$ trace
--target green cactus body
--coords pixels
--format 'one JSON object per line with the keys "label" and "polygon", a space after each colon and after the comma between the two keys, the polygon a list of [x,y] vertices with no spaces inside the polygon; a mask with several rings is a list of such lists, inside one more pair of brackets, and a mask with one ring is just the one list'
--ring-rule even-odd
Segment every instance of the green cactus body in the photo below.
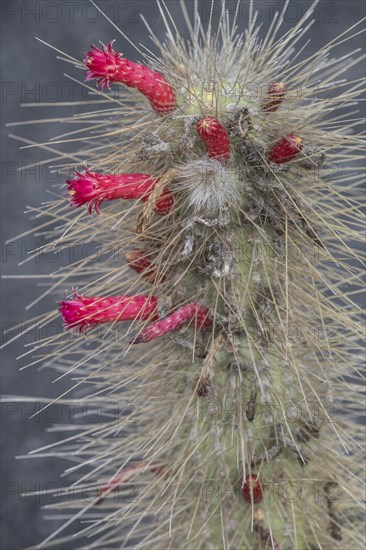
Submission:
{"label": "green cactus body", "polygon": [[[270,34],[266,45],[257,42],[254,26],[236,39],[223,10],[217,40],[211,28],[204,36],[196,13],[191,47],[171,32],[152,68],[164,75],[164,79],[121,58],[110,45],[87,53],[87,79],[97,78],[101,86],[117,82],[138,90],[123,113],[118,104],[110,117],[117,124],[100,151],[87,143],[80,156],[108,175],[104,179],[91,171],[68,180],[69,198],[89,204],[89,212],[106,202],[91,223],[88,211],[75,222],[75,213],[67,211],[63,245],[96,239],[103,247],[96,267],[89,258],[65,273],[67,282],[78,276],[79,293],[59,308],[70,328],[90,331],[90,339],[81,334],[69,346],[57,341],[55,355],[61,372],[77,370],[77,387],[85,385],[84,395],[99,398],[107,417],[103,424],[64,445],[75,461],[87,460],[84,483],[103,485],[97,500],[73,504],[76,520],[84,514],[88,524],[80,529],[81,548],[171,548],[243,550],[300,550],[362,548],[359,472],[360,437],[353,416],[360,402],[356,379],[361,323],[352,294],[358,289],[359,261],[347,242],[359,238],[359,206],[353,179],[343,163],[357,159],[361,136],[348,134],[353,123],[325,120],[329,110],[353,102],[358,89],[342,90],[339,97],[313,101],[312,82],[328,82],[329,64],[342,74],[345,61],[324,61],[324,50],[306,62],[289,64],[291,45],[310,13],[280,41]],[[130,249],[145,252],[148,260],[146,269],[116,262],[114,253]],[[120,323],[129,305],[121,309],[119,297],[134,296],[130,311],[139,311],[121,336]],[[107,296],[117,313],[107,319],[95,301],[88,305],[88,296]],[[155,187],[142,197],[136,182],[140,173],[150,175]],[[155,320],[141,317],[141,302],[156,298]],[[131,413],[110,420],[115,402],[133,404]],[[122,189],[135,185],[128,196],[139,200],[126,204],[111,183]],[[164,188],[173,204],[156,210]],[[344,419],[335,413],[341,399],[347,402]],[[338,181],[331,180],[332,162],[339,162]],[[248,496],[248,482],[255,476],[256,482]],[[135,183],[126,183],[126,174],[133,174]]]}

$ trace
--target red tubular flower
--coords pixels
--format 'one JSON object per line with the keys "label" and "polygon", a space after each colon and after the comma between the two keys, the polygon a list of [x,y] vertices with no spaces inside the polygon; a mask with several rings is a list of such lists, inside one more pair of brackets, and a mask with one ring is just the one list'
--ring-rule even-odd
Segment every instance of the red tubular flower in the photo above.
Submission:
{"label": "red tubular flower", "polygon": [[123,54],[114,51],[112,47],[114,41],[111,41],[107,47],[103,45],[100,50],[94,45],[91,46],[92,50],[87,53],[84,63],[87,68],[86,77],[86,82],[96,78],[101,89],[105,86],[109,90],[111,82],[117,82],[138,90],[149,100],[155,112],[161,115],[168,114],[175,110],[177,105],[175,92],[172,87],[161,74],[150,69],[146,66],[135,63],[123,57]]}
{"label": "red tubular flower", "polygon": [[263,497],[263,487],[261,482],[258,476],[254,474],[246,475],[246,479],[242,489],[242,495],[245,501],[251,503],[258,503],[262,501]]}
{"label": "red tubular flower", "polygon": [[207,155],[208,157],[216,159],[224,163],[230,159],[230,144],[229,135],[227,131],[224,127],[218,120],[211,116],[207,116],[199,120],[196,125],[196,129],[202,140],[205,146]]}
{"label": "red tubular flower", "polygon": [[302,139],[295,134],[291,134],[276,142],[274,145],[269,151],[267,155],[268,160],[274,163],[279,164],[286,163],[294,158],[301,152],[302,148]]}
{"label": "red tubular flower", "polygon": [[[87,203],[90,214],[94,208],[96,213],[100,214],[99,207],[103,202],[118,199],[140,199],[145,202],[157,184],[159,180],[147,174],[136,173],[132,174],[102,174],[86,169],[84,173],[75,170],[76,178],[65,181],[68,188],[68,195],[72,203],[78,207]],[[163,215],[169,212],[173,204],[173,199],[169,191],[165,187],[156,202],[155,209],[156,213]]]}
{"label": "red tubular flower", "polygon": [[157,298],[144,295],[129,296],[95,297],[84,296],[75,293],[74,298],[68,301],[63,301],[59,302],[59,309],[67,328],[78,328],[79,332],[85,331],[95,325],[103,323],[119,321],[142,320],[153,320],[157,319]]}
{"label": "red tubular flower", "polygon": [[286,90],[285,85],[281,82],[277,83],[277,82],[269,85],[267,92],[266,98],[262,106],[262,110],[266,112],[274,112],[278,109],[284,98],[286,94]]}
{"label": "red tubular flower", "polygon": [[188,321],[194,320],[196,328],[201,329],[207,329],[211,324],[208,314],[208,309],[198,304],[192,303],[181,307],[163,319],[152,323],[139,334],[131,343],[136,344],[153,340],[171,332],[177,331]]}

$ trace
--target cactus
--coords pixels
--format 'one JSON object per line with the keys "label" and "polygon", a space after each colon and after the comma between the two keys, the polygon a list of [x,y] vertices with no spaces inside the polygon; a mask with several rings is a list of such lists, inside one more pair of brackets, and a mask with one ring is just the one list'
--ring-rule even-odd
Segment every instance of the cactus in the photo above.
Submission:
{"label": "cactus", "polygon": [[[45,548],[68,544],[62,530],[84,518],[76,534],[80,548],[164,548],[286,550],[363,548],[361,465],[362,439],[356,418],[362,404],[358,385],[362,331],[361,317],[354,297],[360,286],[360,258],[349,242],[360,240],[361,218],[356,174],[350,174],[347,163],[361,158],[361,138],[348,114],[362,83],[352,83],[349,88],[340,80],[338,96],[315,101],[312,83],[330,84],[346,71],[350,56],[338,60],[330,57],[331,46],[300,62],[296,56],[312,13],[311,9],[280,41],[276,24],[264,42],[259,41],[254,21],[244,35],[236,34],[236,23],[229,24],[224,5],[218,29],[204,32],[197,13],[191,26],[192,44],[185,44],[167,14],[164,4],[157,3],[169,31],[167,41],[160,45],[161,59],[145,57],[151,68],[128,60],[110,45],[90,49],[85,60],[87,87],[95,78],[113,107],[106,112],[107,130],[100,130],[98,148],[86,139],[72,162],[76,177],[67,180],[71,207],[64,198],[59,211],[52,205],[48,214],[65,223],[58,241],[65,246],[96,240],[101,246],[97,263],[92,256],[66,268],[55,294],[75,283],[79,289],[60,303],[60,311],[69,329],[54,339],[52,365],[63,375],[76,375],[75,390],[85,403],[97,399],[105,416],[104,422],[74,430],[49,453],[56,456],[62,445],[80,477],[69,482],[75,498],[50,507],[62,510],[65,523],[43,543]],[[114,407],[127,402],[136,404],[130,415],[113,416]],[[125,107],[107,93],[116,86],[126,101]],[[96,489],[91,498],[83,498],[83,489]]]}

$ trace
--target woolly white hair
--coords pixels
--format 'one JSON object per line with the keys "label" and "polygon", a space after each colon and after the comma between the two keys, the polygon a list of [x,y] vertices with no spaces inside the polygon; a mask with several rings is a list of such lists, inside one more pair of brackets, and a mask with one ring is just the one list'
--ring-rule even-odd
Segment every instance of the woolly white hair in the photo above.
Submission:
{"label": "woolly white hair", "polygon": [[232,207],[239,201],[240,193],[236,173],[223,165],[218,161],[213,159],[203,158],[188,161],[178,167],[176,175],[176,187],[179,191],[184,193],[188,206],[193,209],[194,213],[198,215],[204,213],[211,216],[217,216],[221,217],[228,206]]}

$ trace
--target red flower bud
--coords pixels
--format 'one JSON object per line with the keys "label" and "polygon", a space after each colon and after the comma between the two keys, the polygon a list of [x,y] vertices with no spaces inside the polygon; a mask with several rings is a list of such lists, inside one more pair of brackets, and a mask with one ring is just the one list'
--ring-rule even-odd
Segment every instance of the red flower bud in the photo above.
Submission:
{"label": "red flower bud", "polygon": [[140,465],[142,464],[138,464],[130,467],[124,468],[120,474],[116,476],[109,482],[101,488],[99,498],[95,501],[94,505],[99,505],[105,499],[108,494],[113,492],[117,490],[120,485],[129,481],[134,475],[140,473],[143,469],[145,467]]}
{"label": "red flower bud", "polygon": [[250,475],[248,474],[242,489],[242,495],[245,501],[251,503],[258,503],[262,501],[263,497],[263,487],[259,478],[257,475],[253,474]]}
{"label": "red flower bud", "polygon": [[262,106],[262,110],[266,112],[275,112],[278,108],[282,102],[286,94],[286,90],[285,85],[281,82],[277,83],[273,83],[269,85],[265,101]]}
{"label": "red flower bud", "polygon": [[169,213],[172,208],[174,204],[174,200],[172,195],[169,190],[165,187],[162,191],[159,198],[156,200],[155,207],[155,212],[160,215],[165,215]]}
{"label": "red flower bud", "polygon": [[229,135],[227,131],[224,127],[218,120],[211,116],[207,116],[199,120],[196,125],[196,129],[202,140],[205,146],[207,155],[208,157],[216,159],[224,163],[230,159],[230,144]]}
{"label": "red flower bud", "polygon": [[59,302],[59,309],[67,328],[78,328],[79,332],[85,331],[95,325],[103,323],[121,321],[157,319],[157,300],[154,296],[150,297],[145,295],[129,296],[114,296],[110,297],[96,296],[92,297],[80,295],[75,292],[73,300]]}
{"label": "red flower bud", "polygon": [[[84,173],[75,170],[76,178],[65,181],[68,188],[68,195],[72,203],[78,207],[87,203],[90,214],[94,208],[96,213],[100,214],[99,207],[103,202],[118,199],[140,199],[145,202],[157,184],[159,180],[147,174],[136,173],[132,174],[102,174],[86,169]],[[163,215],[168,213],[173,204],[173,199],[168,189],[164,188],[160,196],[156,202],[155,209],[156,213]]]}
{"label": "red flower bud", "polygon": [[157,476],[162,476],[167,474],[167,466],[160,464],[153,464],[149,466],[142,462],[129,467],[122,469],[121,473],[117,475],[109,482],[101,488],[99,498],[95,501],[94,505],[99,505],[105,499],[108,494],[116,491],[122,484],[127,482],[133,477],[141,473],[146,470],[151,472]]}
{"label": "red flower bud", "polygon": [[302,139],[295,134],[291,134],[276,142],[267,154],[268,160],[274,163],[279,164],[286,163],[290,161],[294,158],[301,152],[302,148]]}
{"label": "red flower bud", "polygon": [[171,332],[177,331],[188,321],[195,320],[195,327],[198,329],[205,329],[211,326],[211,320],[208,315],[208,308],[192,303],[181,307],[163,319],[152,323],[139,334],[131,343],[136,344],[153,340]]}
{"label": "red flower bud", "polygon": [[145,251],[138,249],[133,249],[125,254],[125,257],[128,263],[128,265],[138,273],[142,273],[144,278],[150,282],[154,282],[155,278],[155,271],[151,264],[148,256]]}
{"label": "red flower bud", "polygon": [[161,115],[167,114],[175,110],[176,106],[176,98],[174,90],[161,74],[150,69],[146,66],[133,62],[123,57],[123,54],[115,52],[112,47],[114,41],[111,41],[107,47],[103,45],[100,50],[94,45],[91,46],[92,50],[88,52],[84,62],[87,68],[86,77],[86,82],[96,78],[101,89],[105,86],[109,90],[111,82],[117,82],[136,89],[148,98],[155,112]]}

